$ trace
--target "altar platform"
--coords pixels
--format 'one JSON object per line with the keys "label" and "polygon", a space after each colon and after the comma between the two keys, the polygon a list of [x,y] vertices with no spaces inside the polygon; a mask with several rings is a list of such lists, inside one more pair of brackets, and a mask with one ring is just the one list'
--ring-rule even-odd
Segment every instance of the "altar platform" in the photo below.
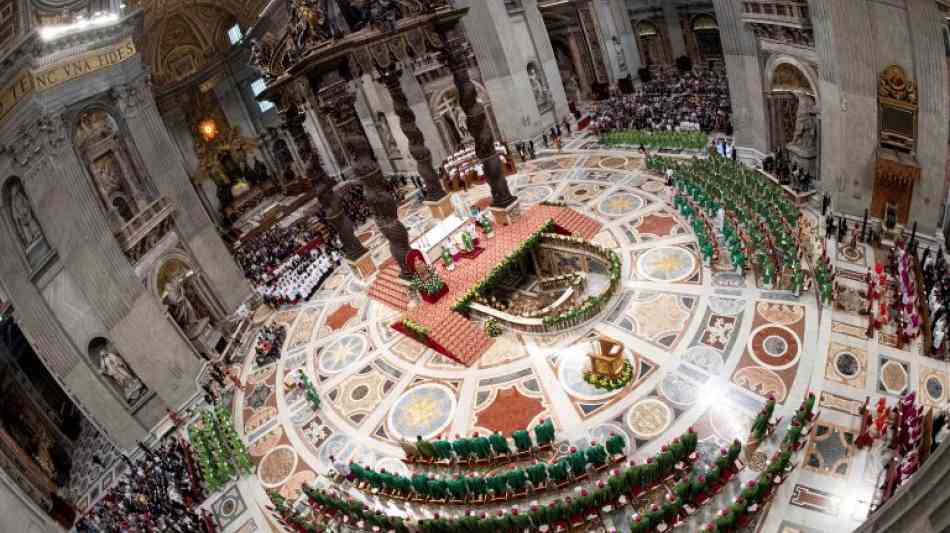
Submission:
{"label": "altar platform", "polygon": [[[567,207],[547,205],[537,205],[524,212],[519,219],[509,226],[495,226],[495,237],[488,239],[480,235],[480,246],[486,250],[472,259],[461,259],[452,271],[447,271],[441,262],[435,263],[436,269],[448,287],[448,293],[434,304],[422,302],[398,318],[393,327],[402,333],[402,323],[406,318],[428,328],[428,345],[433,349],[466,366],[472,365],[495,341],[486,335],[480,326],[452,310],[452,306],[470,289],[485,278],[491,271],[548,221],[553,220],[559,232],[575,235],[590,240],[600,231],[601,223]],[[394,270],[385,265],[370,291],[369,296],[391,306],[387,300],[374,296],[376,284],[388,283],[385,274]]]}

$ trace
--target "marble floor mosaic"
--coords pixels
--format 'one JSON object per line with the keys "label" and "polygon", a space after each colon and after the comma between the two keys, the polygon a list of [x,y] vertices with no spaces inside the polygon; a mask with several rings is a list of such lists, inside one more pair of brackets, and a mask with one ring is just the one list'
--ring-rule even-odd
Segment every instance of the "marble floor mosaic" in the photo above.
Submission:
{"label": "marble floor mosaic", "polygon": [[[508,183],[525,204],[558,199],[605,224],[595,240],[610,244],[623,258],[623,288],[603,317],[583,330],[544,338],[506,332],[474,366],[464,367],[390,330],[395,312],[365,297],[366,286],[345,271],[334,275],[311,302],[274,313],[268,320],[286,325],[290,334],[282,360],[258,369],[248,357],[234,401],[234,418],[251,451],[256,474],[211,499],[225,533],[280,530],[266,511],[268,489],[295,498],[305,482],[324,486],[333,461],[358,461],[371,466],[408,474],[399,440],[500,430],[506,433],[551,417],[561,442],[582,443],[614,433],[627,436],[629,454],[639,461],[691,426],[700,434],[700,448],[707,456],[734,438],[744,439],[752,419],[769,393],[781,401],[776,413],[787,420],[808,391],[820,394],[821,419],[797,460],[801,462],[760,523],[760,532],[843,532],[856,528],[866,515],[880,467],[880,449],[858,450],[852,444],[861,424],[856,412],[868,397],[873,405],[881,396],[892,402],[901,391],[916,390],[926,405],[946,409],[948,366],[864,336],[860,317],[846,310],[819,309],[812,294],[799,299],[758,289],[754,280],[702,266],[692,230],[669,203],[663,182],[643,169],[643,160],[628,153],[584,151],[584,138],[575,138],[569,152],[525,163]],[[608,392],[591,387],[581,377],[592,337],[603,334],[623,342],[636,378],[622,390]],[[303,370],[318,387],[323,403],[318,412],[294,388],[289,374]],[[422,205],[409,205],[400,210],[413,239],[433,224]],[[405,512],[406,507],[349,489],[352,495],[391,512]],[[381,258],[389,252],[371,224],[359,230]],[[873,249],[851,253],[838,264],[874,260]],[[489,196],[486,185],[462,193],[473,204]],[[610,519],[623,532],[629,516]],[[755,463],[743,475],[754,476]],[[776,446],[780,435],[763,449]]]}

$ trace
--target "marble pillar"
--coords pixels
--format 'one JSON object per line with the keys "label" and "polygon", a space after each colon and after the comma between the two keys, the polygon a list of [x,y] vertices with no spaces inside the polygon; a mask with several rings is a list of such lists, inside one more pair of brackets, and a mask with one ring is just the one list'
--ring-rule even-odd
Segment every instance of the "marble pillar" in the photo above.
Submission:
{"label": "marble pillar", "polygon": [[314,151],[307,167],[307,176],[314,184],[316,194],[324,213],[325,218],[341,241],[344,256],[351,261],[357,261],[367,253],[366,249],[355,235],[353,222],[344,214],[339,198],[335,193],[333,180],[326,172],[322,165],[319,153]]}
{"label": "marble pillar", "polygon": [[662,3],[663,7],[663,14],[666,25],[666,33],[669,37],[674,61],[681,56],[686,55],[686,51],[685,40],[677,7],[674,2],[667,1]]}
{"label": "marble pillar", "polygon": [[608,0],[609,14],[613,18],[622,51],[626,64],[628,72],[633,78],[637,78],[637,73],[641,66],[640,55],[637,46],[637,37],[627,10],[626,2],[623,0]]}
{"label": "marble pillar", "polygon": [[591,83],[590,74],[583,60],[582,52],[578,42],[579,36],[578,32],[572,32],[568,34],[567,42],[571,55],[571,59],[578,77],[578,82],[581,93],[588,99],[591,95]]}
{"label": "marble pillar", "polygon": [[554,119],[567,116],[570,112],[564,87],[549,34],[538,6],[538,0],[523,0],[524,17],[534,43],[538,61],[544,74],[554,107]]}

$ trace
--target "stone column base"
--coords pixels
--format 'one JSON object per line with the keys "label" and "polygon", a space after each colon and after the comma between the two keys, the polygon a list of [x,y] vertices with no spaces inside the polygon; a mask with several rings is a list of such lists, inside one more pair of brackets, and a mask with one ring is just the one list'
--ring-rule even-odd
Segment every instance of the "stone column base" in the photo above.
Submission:
{"label": "stone column base", "polygon": [[516,201],[506,208],[502,208],[490,207],[490,210],[494,217],[496,224],[498,224],[506,226],[511,224],[520,217],[520,201]]}
{"label": "stone column base", "polygon": [[369,281],[370,277],[375,273],[377,269],[375,264],[372,259],[371,252],[368,251],[355,261],[347,260],[347,262],[352,272],[362,281]]}
{"label": "stone column base", "polygon": [[448,193],[441,199],[434,201],[424,201],[424,205],[427,206],[433,218],[440,219],[445,219],[454,213],[453,206],[451,200],[451,193]]}

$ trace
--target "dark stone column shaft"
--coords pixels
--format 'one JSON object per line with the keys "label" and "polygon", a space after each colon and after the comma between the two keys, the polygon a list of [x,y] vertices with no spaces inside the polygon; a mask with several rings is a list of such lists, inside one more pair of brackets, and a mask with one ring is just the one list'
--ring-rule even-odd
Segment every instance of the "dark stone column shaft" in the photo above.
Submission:
{"label": "dark stone column shaft", "polygon": [[447,195],[441,184],[438,175],[433,168],[431,151],[426,147],[423,134],[416,123],[416,117],[409,104],[401,83],[402,70],[393,66],[381,72],[380,80],[387,89],[394,104],[394,110],[400,121],[400,128],[409,141],[410,154],[417,163],[418,172],[424,183],[424,191],[425,199],[429,201],[437,201]]}
{"label": "dark stone column shaft", "polygon": [[402,277],[408,278],[412,275],[406,264],[406,256],[410,249],[408,231],[398,218],[398,206],[396,200],[390,192],[374,154],[372,146],[367,138],[358,118],[355,106],[355,93],[351,91],[346,82],[338,81],[332,86],[326,88],[327,94],[323,103],[325,112],[330,113],[335,122],[343,144],[352,157],[354,178],[364,186],[364,194],[378,228],[388,241],[392,256],[400,267]]}
{"label": "dark stone column shaft", "polygon": [[475,140],[476,153],[483,165],[492,194],[492,207],[505,208],[514,203],[517,199],[510,191],[506,176],[503,175],[500,161],[495,150],[495,140],[488,119],[485,107],[477,101],[477,90],[469,74],[467,52],[460,38],[450,39],[445,28],[439,28],[443,46],[444,60],[452,72],[454,82],[459,95],[459,102],[467,118],[466,123],[469,131]]}

